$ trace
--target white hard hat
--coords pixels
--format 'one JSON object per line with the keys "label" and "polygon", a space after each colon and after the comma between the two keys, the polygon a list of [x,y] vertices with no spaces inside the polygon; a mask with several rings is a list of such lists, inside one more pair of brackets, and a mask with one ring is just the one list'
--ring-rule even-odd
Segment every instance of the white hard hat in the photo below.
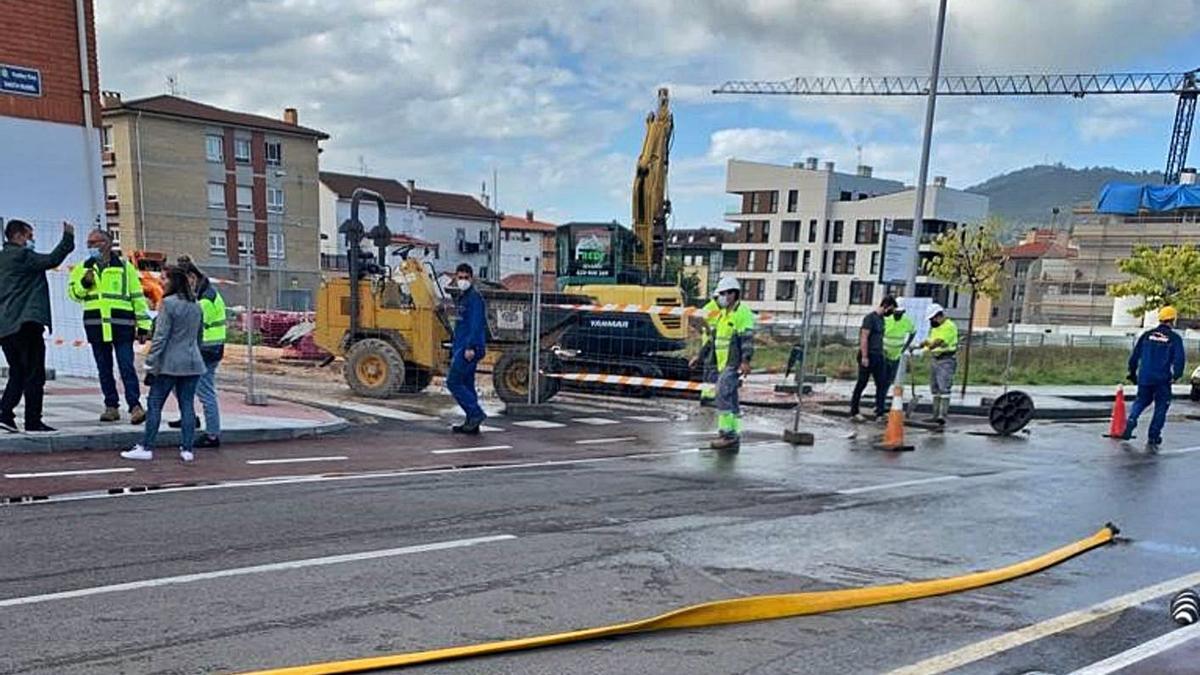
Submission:
{"label": "white hard hat", "polygon": [[730,291],[738,291],[740,294],[740,285],[737,279],[731,276],[727,276],[720,279],[716,288],[716,294],[719,294]]}
{"label": "white hard hat", "polygon": [[944,308],[940,304],[936,303],[931,303],[927,310],[926,315],[927,320],[934,318],[936,315],[944,313]]}
{"label": "white hard hat", "polygon": [[902,297],[898,297],[896,300],[896,306],[894,311],[901,312],[906,311],[906,298]]}

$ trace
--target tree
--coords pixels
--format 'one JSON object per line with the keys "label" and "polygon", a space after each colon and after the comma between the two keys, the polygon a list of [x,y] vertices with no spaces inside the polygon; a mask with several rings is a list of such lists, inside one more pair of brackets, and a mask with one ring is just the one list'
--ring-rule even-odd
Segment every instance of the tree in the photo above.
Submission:
{"label": "tree", "polygon": [[704,294],[701,285],[699,277],[694,271],[683,275],[680,281],[680,285],[684,298],[685,305],[692,306],[698,306]]}
{"label": "tree", "polygon": [[1146,245],[1136,245],[1130,257],[1117,261],[1118,270],[1132,277],[1128,281],[1111,285],[1108,293],[1115,297],[1142,296],[1143,302],[1129,311],[1130,315],[1139,317],[1168,305],[1174,306],[1182,314],[1195,314],[1200,311],[1200,251],[1192,244],[1179,245],[1165,245],[1156,249]]}
{"label": "tree", "polygon": [[969,375],[971,339],[975,317],[977,299],[981,297],[999,298],[1001,291],[1001,279],[1006,257],[1000,238],[1004,225],[1002,220],[993,216],[979,226],[965,225],[937,236],[932,242],[933,257],[926,260],[923,266],[926,273],[960,292],[969,293],[972,297],[965,347],[962,392],[965,396]]}

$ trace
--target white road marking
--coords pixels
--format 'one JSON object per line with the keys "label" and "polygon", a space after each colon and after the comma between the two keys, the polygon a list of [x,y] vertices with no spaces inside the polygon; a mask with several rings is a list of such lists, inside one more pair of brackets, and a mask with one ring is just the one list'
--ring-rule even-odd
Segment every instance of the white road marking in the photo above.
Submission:
{"label": "white road marking", "polygon": [[427,552],[452,549],[516,539],[513,534],[498,535],[456,540],[419,545],[297,560],[151,579],[0,600],[0,608],[21,606],[119,592],[198,582],[245,575],[283,571],[377,559]]}
{"label": "white road marking", "polygon": [[1195,452],[1200,452],[1200,446],[1191,447],[1162,451],[1156,454],[1166,456],[1187,454]]}
{"label": "white road marking", "polygon": [[574,418],[573,421],[587,425],[596,426],[619,424],[619,421],[606,418],[594,417],[585,417],[583,418]]}
{"label": "white road marking", "polygon": [[478,429],[482,432],[502,432],[506,430],[503,428],[485,425],[481,425]]}
{"label": "white road marking", "polygon": [[300,463],[346,461],[348,456],[320,456],[318,457],[307,457],[287,458],[246,460],[245,464],[252,465],[264,465],[285,464]]}
{"label": "white road marking", "polygon": [[430,421],[438,419],[437,417],[395,408],[345,401],[338,401],[328,404],[334,407],[384,418],[406,421]]}
{"label": "white road marking", "polygon": [[513,449],[511,445],[494,445],[492,446],[482,446],[434,450],[430,452],[437,455],[479,452]]}
{"label": "white road marking", "polygon": [[525,420],[513,422],[513,426],[518,426],[535,429],[547,429],[563,427],[567,425],[561,423],[544,420]]}
{"label": "white road marking", "polygon": [[[312,483],[395,478],[416,478],[432,475],[461,474],[595,464],[629,460],[650,459],[702,453],[701,448],[693,447],[684,449],[636,453],[612,456],[562,460],[547,460],[517,463],[424,470],[417,468],[368,472],[328,474],[308,474],[249,479],[199,485],[183,486],[131,492],[120,492],[96,491],[51,495],[44,499],[24,501],[4,504],[13,507],[31,507],[55,503],[168,494],[174,493],[241,488],[266,487],[308,484]],[[765,441],[742,445],[743,449],[777,446],[791,448],[789,444],[778,441]]]}
{"label": "white road marking", "polygon": [[121,468],[89,469],[85,470],[69,470],[45,472],[25,473],[8,473],[4,474],[4,478],[9,479],[19,479],[89,475],[120,473],[126,473],[135,471],[135,469],[130,467],[123,467]]}
{"label": "white road marking", "polygon": [[618,437],[594,439],[576,440],[575,443],[581,445],[604,444],[619,443],[638,440],[638,436],[629,436],[625,437]]}
{"label": "white road marking", "polygon": [[1070,675],[1107,675],[1166,651],[1193,639],[1200,639],[1200,622],[1184,628],[1178,629],[1104,660],[1075,671]]}
{"label": "white road marking", "polygon": [[952,670],[1061,632],[1103,619],[1154,599],[1200,583],[1200,572],[1195,572],[1174,579],[1140,589],[1081,610],[1073,611],[1045,621],[966,646],[960,649],[891,671],[888,675],[934,675]]}
{"label": "white road marking", "polygon": [[627,416],[627,419],[634,421],[649,423],[663,422],[667,422],[671,421],[671,418],[658,416],[638,415],[633,416]]}
{"label": "white road marking", "polygon": [[962,476],[954,475],[944,475],[932,477],[884,484],[872,485],[861,487],[838,490],[836,494],[847,495],[852,495],[912,486],[957,480]]}

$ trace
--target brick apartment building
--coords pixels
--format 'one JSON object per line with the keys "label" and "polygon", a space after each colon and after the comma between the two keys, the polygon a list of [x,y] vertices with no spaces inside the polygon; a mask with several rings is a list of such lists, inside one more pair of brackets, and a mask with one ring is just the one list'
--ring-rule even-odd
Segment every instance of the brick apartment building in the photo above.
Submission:
{"label": "brick apartment building", "polygon": [[104,192],[110,229],[126,252],[138,250],[171,258],[188,253],[214,277],[243,280],[248,260],[255,268],[255,306],[300,310],[311,309],[320,279],[319,250],[320,242],[318,144],[329,137],[321,131],[299,125],[296,109],[285,109],[280,119],[227,110],[167,94],[124,102],[119,94],[104,92],[103,139]]}

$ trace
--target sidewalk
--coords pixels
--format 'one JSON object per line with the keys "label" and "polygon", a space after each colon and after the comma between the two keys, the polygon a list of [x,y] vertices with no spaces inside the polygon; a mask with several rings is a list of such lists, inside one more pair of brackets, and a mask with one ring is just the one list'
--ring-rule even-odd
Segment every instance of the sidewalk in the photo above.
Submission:
{"label": "sidewalk", "polygon": [[[122,409],[122,422],[105,424],[97,421],[104,405],[96,381],[78,378],[61,378],[46,385],[45,422],[59,431],[52,434],[12,434],[0,430],[0,454],[126,449],[141,440],[142,427],[130,425],[126,411]],[[337,432],[349,426],[346,421],[326,411],[292,402],[274,399],[265,407],[247,406],[241,393],[222,391],[220,397],[223,445],[285,440]],[[180,433],[168,427],[165,421],[179,418],[174,398],[166,403],[158,444],[162,448],[177,446]],[[18,407],[16,418],[21,426],[23,411]]]}

